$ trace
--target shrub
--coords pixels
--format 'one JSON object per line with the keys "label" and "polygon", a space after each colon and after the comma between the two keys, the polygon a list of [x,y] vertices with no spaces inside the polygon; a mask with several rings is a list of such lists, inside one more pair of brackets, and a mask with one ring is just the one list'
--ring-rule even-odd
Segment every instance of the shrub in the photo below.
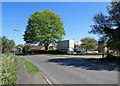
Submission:
{"label": "shrub", "polygon": [[75,55],[107,55],[107,53],[78,53]]}
{"label": "shrub", "polygon": [[9,54],[1,54],[0,60],[2,63],[1,65],[0,63],[0,67],[2,67],[1,73],[0,76],[1,81],[2,85],[7,85],[5,86],[10,85],[15,85],[16,84],[17,74],[16,76],[17,72],[17,61],[16,56],[13,60],[13,56]]}
{"label": "shrub", "polygon": [[66,50],[32,50],[32,53],[37,54],[67,54],[69,52]]}
{"label": "shrub", "polygon": [[78,53],[75,55],[85,55],[85,53]]}
{"label": "shrub", "polygon": [[[72,54],[67,50],[30,50],[32,51],[27,52],[29,51],[25,51],[24,53],[35,54],[61,54],[74,55]],[[76,55],[107,55],[107,53],[76,53],[78,54],[73,54]]]}
{"label": "shrub", "polygon": [[25,46],[24,45],[22,52],[25,53],[32,53],[31,46],[29,45]]}

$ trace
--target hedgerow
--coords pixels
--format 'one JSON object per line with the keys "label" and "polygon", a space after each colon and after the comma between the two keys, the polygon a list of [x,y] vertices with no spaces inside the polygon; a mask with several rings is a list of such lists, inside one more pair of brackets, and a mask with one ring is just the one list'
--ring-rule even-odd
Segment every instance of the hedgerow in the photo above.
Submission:
{"label": "hedgerow", "polygon": [[16,85],[17,75],[17,61],[16,57],[14,58],[13,59],[13,55],[9,54],[0,54],[0,69],[1,67],[0,77],[1,81],[0,79],[2,85],[5,86],[12,85],[10,86],[15,85]]}

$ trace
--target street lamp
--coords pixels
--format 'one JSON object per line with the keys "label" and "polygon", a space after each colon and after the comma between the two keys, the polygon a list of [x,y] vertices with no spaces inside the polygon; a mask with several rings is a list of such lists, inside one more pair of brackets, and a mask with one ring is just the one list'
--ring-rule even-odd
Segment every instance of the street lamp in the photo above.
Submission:
{"label": "street lamp", "polygon": [[15,56],[15,31],[19,31],[19,29],[14,29],[14,58]]}

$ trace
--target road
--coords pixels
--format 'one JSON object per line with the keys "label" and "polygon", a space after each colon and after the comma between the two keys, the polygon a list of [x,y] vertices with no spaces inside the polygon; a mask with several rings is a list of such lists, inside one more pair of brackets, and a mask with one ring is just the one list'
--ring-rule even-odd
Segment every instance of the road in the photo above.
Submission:
{"label": "road", "polygon": [[96,59],[90,59],[88,58],[93,58],[92,56],[86,57],[88,56],[82,56],[78,57],[72,56],[49,56],[33,55],[30,55],[26,56],[21,56],[23,57],[27,60],[31,62],[39,68],[48,79],[51,82],[55,84],[118,84],[118,75],[117,66],[116,64],[100,61]]}

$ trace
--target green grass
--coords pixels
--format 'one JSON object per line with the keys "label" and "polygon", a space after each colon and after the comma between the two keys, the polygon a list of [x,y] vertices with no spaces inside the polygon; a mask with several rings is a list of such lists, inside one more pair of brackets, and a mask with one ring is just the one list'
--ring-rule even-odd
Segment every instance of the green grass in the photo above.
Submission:
{"label": "green grass", "polygon": [[28,73],[33,73],[40,72],[40,70],[34,65],[30,62],[19,56],[18,56],[23,62]]}

